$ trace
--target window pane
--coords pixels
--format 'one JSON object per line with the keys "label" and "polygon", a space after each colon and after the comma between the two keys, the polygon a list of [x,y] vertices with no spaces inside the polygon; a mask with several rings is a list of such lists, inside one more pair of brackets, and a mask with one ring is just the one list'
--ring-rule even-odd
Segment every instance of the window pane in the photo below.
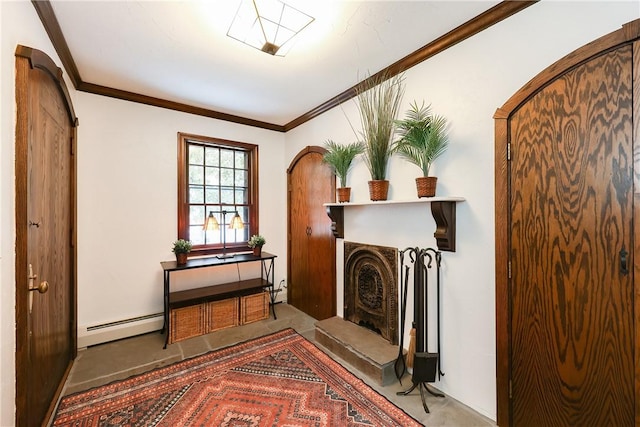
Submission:
{"label": "window pane", "polygon": [[220,149],[218,148],[210,147],[206,147],[205,154],[205,161],[206,165],[211,166],[219,166],[219,161]]}
{"label": "window pane", "polygon": [[244,170],[236,170],[235,173],[235,185],[238,186],[243,187],[247,187],[248,185],[248,172]]}
{"label": "window pane", "polygon": [[208,185],[219,185],[219,179],[220,169],[216,167],[206,167],[205,170],[205,184]]}
{"label": "window pane", "polygon": [[204,232],[202,228],[202,226],[190,226],[189,229],[189,240],[195,245],[199,245],[204,244]]}
{"label": "window pane", "polygon": [[205,218],[205,211],[204,206],[200,205],[191,205],[189,211],[190,209],[189,218],[189,223],[193,225],[203,225]]}
{"label": "window pane", "polygon": [[205,235],[206,239],[206,244],[216,244],[221,243],[221,240],[222,230],[220,229],[216,230],[212,230],[204,232],[203,231],[203,235]]}
{"label": "window pane", "polygon": [[238,168],[246,168],[247,166],[246,167],[247,161],[246,163],[247,154],[244,152],[236,151],[235,154],[235,167]]}
{"label": "window pane", "polygon": [[220,185],[225,186],[233,186],[234,182],[234,173],[233,169],[222,169],[220,172],[221,177],[220,182],[221,180]]}
{"label": "window pane", "polygon": [[240,204],[247,204],[248,202],[247,193],[246,189],[244,189],[236,188],[235,193],[235,203]]}
{"label": "window pane", "polygon": [[190,186],[189,189],[189,203],[192,204],[199,204],[204,203],[204,191],[203,187],[199,186]]}
{"label": "window pane", "polygon": [[233,230],[227,230],[227,242],[242,242],[246,241],[245,236],[245,231],[244,229],[240,229],[236,230],[232,229]]}
{"label": "window pane", "polygon": [[205,203],[208,204],[220,204],[219,187],[206,187],[205,192]]}
{"label": "window pane", "polygon": [[229,150],[221,149],[220,152],[220,165],[223,167],[233,168],[234,166],[233,161],[234,163],[234,152],[233,150]]}
{"label": "window pane", "polygon": [[189,164],[194,164],[201,165],[203,164],[204,154],[204,147],[197,145],[191,145],[190,143],[189,148]]}
{"label": "window pane", "polygon": [[234,204],[234,193],[233,189],[221,189],[221,203],[224,204]]}
{"label": "window pane", "polygon": [[203,184],[204,182],[204,168],[200,166],[195,166],[191,165],[189,168],[189,184]]}

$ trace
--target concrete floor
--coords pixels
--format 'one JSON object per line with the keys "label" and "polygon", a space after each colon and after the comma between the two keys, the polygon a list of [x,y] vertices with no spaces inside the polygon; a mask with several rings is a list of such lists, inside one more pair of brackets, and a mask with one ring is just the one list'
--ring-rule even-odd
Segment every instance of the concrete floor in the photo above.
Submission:
{"label": "concrete floor", "polygon": [[[152,333],[95,346],[80,351],[65,385],[64,395],[81,391],[122,379],[159,367],[164,366],[220,348],[228,346],[289,327],[293,328],[310,341],[315,343],[315,320],[293,307],[286,304],[276,305],[277,320],[269,319],[242,326],[226,329],[173,344],[163,350],[164,336],[159,333]],[[397,381],[390,385],[383,387],[335,355],[335,359],[385,397],[426,426],[477,427],[486,427],[497,426],[494,422],[453,399],[449,397],[441,398],[428,395],[426,400],[431,413],[424,413],[417,389],[409,396],[397,396],[396,392],[405,390],[411,383],[410,377],[406,377],[402,387]]]}

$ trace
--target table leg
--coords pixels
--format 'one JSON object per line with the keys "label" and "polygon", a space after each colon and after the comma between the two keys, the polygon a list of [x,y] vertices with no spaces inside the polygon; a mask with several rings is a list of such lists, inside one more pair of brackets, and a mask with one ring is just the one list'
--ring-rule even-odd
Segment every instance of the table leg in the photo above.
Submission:
{"label": "table leg", "polygon": [[165,270],[164,275],[164,320],[163,327],[161,333],[166,333],[165,339],[165,343],[163,349],[166,349],[169,339],[169,333],[170,329],[169,320],[169,300],[170,278],[170,272]]}
{"label": "table leg", "polygon": [[277,316],[275,310],[275,300],[276,296],[275,287],[274,280],[275,282],[274,265],[274,260],[273,257],[270,261],[268,268],[264,260],[263,259],[262,264],[261,279],[264,275],[269,284],[270,304],[271,310],[273,314],[275,320],[277,320]]}

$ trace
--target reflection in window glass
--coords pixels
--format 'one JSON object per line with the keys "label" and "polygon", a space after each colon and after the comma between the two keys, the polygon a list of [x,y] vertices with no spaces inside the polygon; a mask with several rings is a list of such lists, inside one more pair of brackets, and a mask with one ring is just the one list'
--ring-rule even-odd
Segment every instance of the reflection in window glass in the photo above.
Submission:
{"label": "reflection in window glass", "polygon": [[199,186],[195,186],[191,185],[189,188],[189,202],[191,206],[195,204],[200,204],[204,203],[204,196],[203,187]]}
{"label": "reflection in window glass", "polygon": [[204,147],[195,145],[191,145],[190,147],[189,145],[189,164],[194,165],[201,165],[203,164],[204,154]]}
{"label": "reflection in window glass", "polygon": [[220,165],[223,167],[233,168],[234,166],[234,152],[230,150],[220,150]]}
{"label": "reflection in window glass", "polygon": [[205,161],[207,165],[212,166],[219,166],[219,162],[220,150],[219,148],[210,147],[206,147],[205,154]]}
{"label": "reflection in window glass", "polygon": [[234,170],[232,169],[222,169],[221,172],[221,177],[220,184],[223,186],[232,186],[234,183],[233,177],[234,175]]}

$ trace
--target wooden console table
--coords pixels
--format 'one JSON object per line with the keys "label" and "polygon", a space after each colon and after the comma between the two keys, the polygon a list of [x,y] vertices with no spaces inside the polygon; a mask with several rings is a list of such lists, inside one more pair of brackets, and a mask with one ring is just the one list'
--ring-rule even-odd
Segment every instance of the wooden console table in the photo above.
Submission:
{"label": "wooden console table", "polygon": [[[161,333],[166,333],[164,348],[166,349],[171,332],[170,309],[180,307],[184,307],[222,299],[230,297],[246,295],[252,292],[263,290],[269,291],[271,311],[276,320],[275,305],[274,274],[274,260],[277,256],[263,251],[260,257],[249,253],[236,254],[232,257],[226,258],[209,257],[189,259],[185,265],[178,265],[175,260],[160,262],[164,272],[164,323]],[[210,268],[252,262],[261,262],[261,273],[260,278],[256,278],[219,284],[175,292],[171,292],[170,278],[172,273],[187,270],[203,268]]]}

